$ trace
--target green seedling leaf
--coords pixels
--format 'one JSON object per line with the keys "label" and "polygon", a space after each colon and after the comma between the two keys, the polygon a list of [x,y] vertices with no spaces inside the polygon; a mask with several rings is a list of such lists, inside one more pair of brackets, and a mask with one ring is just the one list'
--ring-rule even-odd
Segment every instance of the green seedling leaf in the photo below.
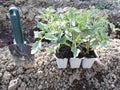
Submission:
{"label": "green seedling leaf", "polygon": [[60,43],[56,43],[54,47],[54,50],[57,51],[59,49],[60,45]]}
{"label": "green seedling leaf", "polygon": [[93,41],[91,46],[94,47],[98,45],[98,41],[96,40],[94,41]]}
{"label": "green seedling leaf", "polygon": [[80,50],[73,46],[72,46],[71,50],[73,53],[74,58],[75,58],[79,55],[80,51]]}
{"label": "green seedling leaf", "polygon": [[78,36],[79,36],[79,33],[77,32],[73,29],[72,32],[72,40],[75,42],[76,41]]}
{"label": "green seedling leaf", "polygon": [[80,44],[85,42],[87,41],[82,40],[84,39],[79,39],[78,42]]}
{"label": "green seedling leaf", "polygon": [[56,36],[55,36],[52,34],[50,34],[46,33],[45,35],[45,39],[50,40],[57,40]]}
{"label": "green seedling leaf", "polygon": [[54,52],[54,47],[52,46],[44,48],[46,49],[46,51],[50,52]]}
{"label": "green seedling leaf", "polygon": [[65,35],[66,39],[70,41],[72,41],[71,37],[70,37],[67,35]]}
{"label": "green seedling leaf", "polygon": [[61,33],[57,33],[56,36],[57,40],[60,40],[63,35],[62,31]]}
{"label": "green seedling leaf", "polygon": [[33,45],[32,47],[31,54],[35,54],[39,48],[40,46],[41,48],[41,42],[40,41],[36,41]]}
{"label": "green seedling leaf", "polygon": [[101,47],[105,47],[107,42],[104,40],[101,42]]}
{"label": "green seedling leaf", "polygon": [[44,32],[42,31],[34,31],[34,38],[40,38],[40,40],[43,36]]}
{"label": "green seedling leaf", "polygon": [[79,28],[74,28],[74,29],[77,33],[81,33],[80,32]]}
{"label": "green seedling leaf", "polygon": [[67,39],[64,35],[60,40],[59,43],[61,44],[65,44]]}
{"label": "green seedling leaf", "polygon": [[72,32],[71,34],[70,30],[66,30],[65,33],[66,35],[71,36],[72,36]]}
{"label": "green seedling leaf", "polygon": [[34,38],[39,38],[39,32],[38,31],[34,31]]}
{"label": "green seedling leaf", "polygon": [[75,21],[73,19],[71,22],[72,26],[75,26]]}
{"label": "green seedling leaf", "polygon": [[93,26],[91,30],[94,32],[95,31],[99,30],[100,26],[101,25],[97,24]]}
{"label": "green seedling leaf", "polygon": [[47,29],[47,25],[42,23],[43,22],[39,22],[37,25],[38,28],[42,30],[46,30]]}
{"label": "green seedling leaf", "polygon": [[42,31],[44,28],[44,26],[40,21],[37,25],[37,27],[41,29]]}

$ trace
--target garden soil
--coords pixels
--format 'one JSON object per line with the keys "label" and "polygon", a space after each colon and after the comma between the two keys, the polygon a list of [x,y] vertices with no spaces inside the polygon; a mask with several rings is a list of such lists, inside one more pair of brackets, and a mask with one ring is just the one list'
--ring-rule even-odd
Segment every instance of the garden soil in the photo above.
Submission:
{"label": "garden soil", "polygon": [[120,88],[120,40],[118,39],[111,39],[106,48],[100,48],[98,47],[97,51],[100,57],[100,60],[102,64],[95,62],[92,67],[91,69],[83,69],[82,66],[78,69],[70,69],[70,68],[69,64],[68,67],[65,69],[58,69],[57,66],[55,58],[54,58],[52,53],[47,53],[44,49],[44,47],[46,47],[51,43],[43,43],[43,49],[39,50],[35,55],[35,60],[26,64],[21,65],[20,63],[16,63],[12,57],[9,51],[7,46],[3,48],[0,48],[0,53],[1,51],[0,58],[0,90],[119,90]]}
{"label": "garden soil", "polygon": [[[10,7],[15,6],[19,9],[20,13],[22,28],[24,35],[25,41],[28,43],[33,43],[34,41],[33,31],[37,30],[36,29],[37,23],[39,20],[39,18],[42,13],[42,8],[46,8],[50,6],[53,6],[58,12],[62,12],[67,8],[65,7],[71,6],[75,7],[79,9],[86,8],[90,8],[88,7],[93,6],[100,5],[101,2],[103,6],[105,7],[100,9],[101,13],[105,13],[104,14],[109,16],[108,18],[111,23],[113,23],[118,29],[120,26],[120,4],[117,3],[112,0],[79,0],[61,0],[57,1],[53,0],[20,0],[1,0],[0,3],[0,47],[6,46],[7,45],[11,45],[9,44],[13,43],[13,37],[12,33],[11,26],[9,18],[8,11]],[[113,37],[115,36],[114,34]]]}
{"label": "garden soil", "polygon": [[30,44],[34,42],[34,36],[33,31],[38,30],[36,27],[37,23],[39,20],[38,18],[42,12],[41,10],[43,7],[54,6],[56,10],[61,11],[63,11],[64,7],[69,6],[73,6],[80,9],[83,8],[89,8],[89,6],[93,6],[97,4],[98,2],[102,1],[105,5],[104,9],[101,9],[101,12],[107,15],[109,15],[109,21],[113,23],[119,30],[120,26],[120,4],[113,2],[113,0],[88,0],[84,1],[74,0],[70,0],[58,2],[54,2],[54,0],[45,0],[47,1],[39,0],[0,0],[0,90],[120,90],[120,41],[119,36],[120,38],[120,33],[116,36],[117,32],[113,31],[110,37],[112,38],[105,48],[100,48],[98,47],[97,51],[100,57],[100,60],[102,64],[95,62],[91,69],[84,69],[81,67],[78,69],[70,69],[69,64],[66,69],[58,69],[56,63],[55,59],[52,53],[47,53],[44,48],[50,44],[52,44],[47,42],[43,42],[42,48],[35,54],[35,60],[26,64],[21,65],[20,63],[16,63],[9,52],[8,45],[10,45],[13,43],[13,39],[12,32],[9,19],[7,14],[10,6],[16,6],[19,8],[21,16],[21,20],[25,41]]}

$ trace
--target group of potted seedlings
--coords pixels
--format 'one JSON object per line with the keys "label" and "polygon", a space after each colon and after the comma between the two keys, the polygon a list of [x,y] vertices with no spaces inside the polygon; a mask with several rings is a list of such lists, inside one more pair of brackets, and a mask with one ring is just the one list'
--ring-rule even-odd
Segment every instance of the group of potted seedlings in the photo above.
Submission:
{"label": "group of potted seedlings", "polygon": [[82,63],[82,65],[83,68],[91,68],[91,67],[94,62],[94,61],[99,60],[99,57],[96,51],[95,51],[97,46],[99,45],[104,47],[109,39],[107,31],[108,29],[108,25],[111,25],[107,19],[108,18],[99,11],[99,10],[92,8],[88,9],[90,10],[84,9],[77,10],[76,8],[70,7],[64,12],[53,12],[50,8],[44,9],[42,15],[40,15],[40,22],[38,22],[38,28],[40,28],[40,31],[36,31],[34,32],[35,38],[39,38],[33,45],[33,47],[31,53],[35,53],[41,46],[42,40],[45,39],[49,40],[53,43],[48,47],[45,49],[48,51],[53,52],[57,62],[58,68],[66,68],[69,61],[71,69],[72,68],[79,68]]}

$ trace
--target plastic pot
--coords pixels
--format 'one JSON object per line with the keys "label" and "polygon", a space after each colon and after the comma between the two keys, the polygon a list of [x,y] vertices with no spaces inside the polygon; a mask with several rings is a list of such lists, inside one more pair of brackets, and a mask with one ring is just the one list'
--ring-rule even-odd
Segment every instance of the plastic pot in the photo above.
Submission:
{"label": "plastic pot", "polygon": [[79,68],[82,60],[82,58],[70,58],[70,67],[73,68]]}
{"label": "plastic pot", "polygon": [[85,68],[91,68],[94,63],[94,62],[99,60],[99,57],[97,53],[95,52],[97,51],[94,51],[96,56],[96,58],[87,58],[85,57],[82,62],[82,67]]}
{"label": "plastic pot", "polygon": [[67,58],[63,58],[62,60],[62,58],[58,58],[55,56],[58,68],[66,68],[68,63],[68,59]]}

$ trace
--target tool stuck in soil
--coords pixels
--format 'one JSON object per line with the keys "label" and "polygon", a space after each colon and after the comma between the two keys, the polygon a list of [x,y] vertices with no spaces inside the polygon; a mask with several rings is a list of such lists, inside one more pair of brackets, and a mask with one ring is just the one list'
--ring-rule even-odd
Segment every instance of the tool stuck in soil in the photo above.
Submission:
{"label": "tool stuck in soil", "polygon": [[31,55],[31,46],[26,44],[25,43],[22,32],[20,21],[20,17],[18,9],[15,7],[11,7],[9,10],[9,16],[11,23],[13,33],[15,42],[14,44],[9,46],[9,49],[11,54],[15,59],[17,61],[21,63],[22,62],[29,62],[34,60],[34,55]]}

